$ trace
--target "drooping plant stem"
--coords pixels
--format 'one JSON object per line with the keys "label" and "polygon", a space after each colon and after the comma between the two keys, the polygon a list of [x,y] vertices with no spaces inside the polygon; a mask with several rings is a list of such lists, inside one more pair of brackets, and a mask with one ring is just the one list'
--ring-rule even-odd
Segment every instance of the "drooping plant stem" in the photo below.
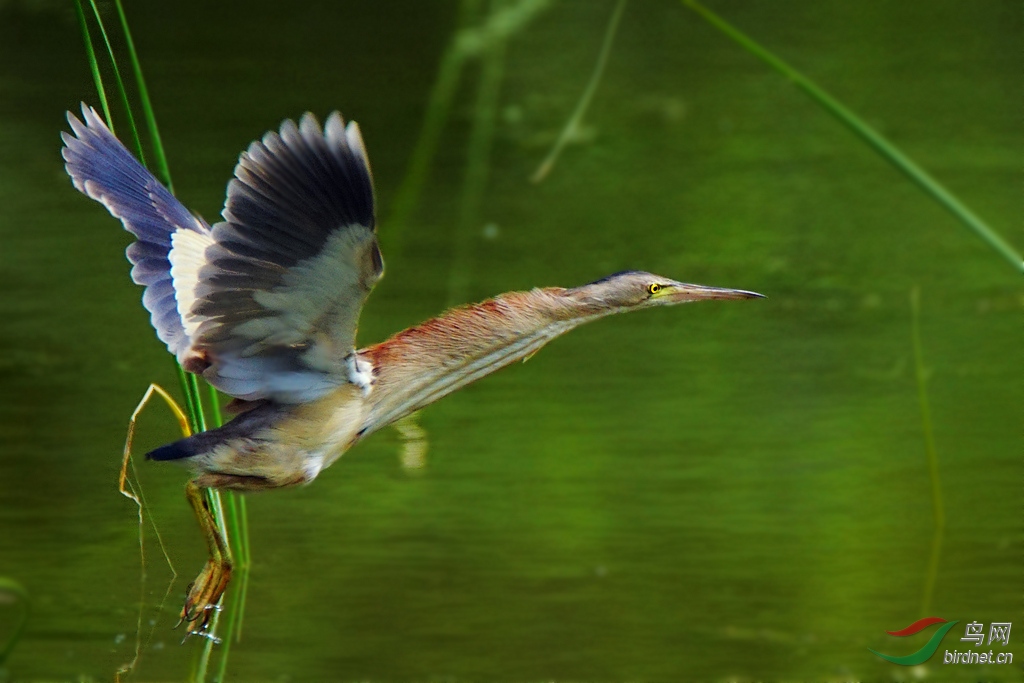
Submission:
{"label": "drooping plant stem", "polygon": [[600,83],[628,0],[619,0],[614,9],[606,31],[603,42],[598,54],[598,58],[591,76],[577,105],[549,153],[530,178],[531,182],[536,183],[543,181],[553,168],[566,144],[570,141],[577,132],[581,122]]}

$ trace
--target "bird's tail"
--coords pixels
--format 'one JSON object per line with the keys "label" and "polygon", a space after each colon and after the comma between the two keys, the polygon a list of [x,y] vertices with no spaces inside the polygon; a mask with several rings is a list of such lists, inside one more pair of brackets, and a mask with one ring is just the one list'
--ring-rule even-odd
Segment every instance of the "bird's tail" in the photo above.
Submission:
{"label": "bird's tail", "polygon": [[180,460],[207,453],[213,450],[219,445],[228,441],[244,433],[237,419],[221,427],[197,433],[153,450],[146,454],[146,459],[161,461]]}
{"label": "bird's tail", "polygon": [[151,460],[164,461],[184,459],[206,452],[208,448],[207,440],[196,438],[207,434],[204,432],[166,445],[153,450],[146,454],[146,458]]}
{"label": "bird's tail", "polygon": [[156,449],[146,454],[147,459],[163,461],[185,459],[211,452],[220,445],[240,439],[252,442],[258,441],[261,432],[277,423],[287,410],[280,405],[269,402],[265,402],[240,414],[225,425],[207,431],[201,432]]}

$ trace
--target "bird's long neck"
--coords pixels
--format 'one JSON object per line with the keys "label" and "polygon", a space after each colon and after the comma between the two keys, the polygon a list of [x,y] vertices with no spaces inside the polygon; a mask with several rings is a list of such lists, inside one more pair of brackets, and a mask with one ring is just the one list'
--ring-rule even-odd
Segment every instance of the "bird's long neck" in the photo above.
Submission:
{"label": "bird's long neck", "polygon": [[363,429],[367,434],[419,409],[468,384],[515,361],[528,357],[549,341],[582,323],[617,311],[596,304],[582,287],[573,289],[552,288],[506,293],[481,303],[452,309],[437,317],[399,333],[388,340],[359,352],[375,367],[374,387],[369,397],[370,409]]}

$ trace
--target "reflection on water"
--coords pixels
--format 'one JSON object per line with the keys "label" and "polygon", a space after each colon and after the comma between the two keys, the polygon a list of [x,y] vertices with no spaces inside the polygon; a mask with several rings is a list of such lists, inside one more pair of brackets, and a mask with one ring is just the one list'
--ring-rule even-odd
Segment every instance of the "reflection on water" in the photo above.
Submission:
{"label": "reflection on water", "polygon": [[[935,660],[907,673],[867,652],[910,652],[924,643],[883,635],[921,617],[933,532],[931,491],[915,380],[908,292],[921,288],[920,326],[948,529],[929,602],[935,616],[985,623],[1011,621],[1019,603],[1019,281],[1001,260],[779,79],[675,5],[629,4],[584,127],[543,184],[527,182],[569,116],[592,70],[615,2],[541,5],[494,56],[464,62],[452,87],[449,113],[411,211],[392,218],[445,47],[462,18],[454,4],[312,6],[282,15],[278,5],[130,7],[135,33],[181,197],[211,220],[239,148],[286,117],[338,108],[361,124],[374,165],[388,271],[361,320],[360,341],[369,344],[457,302],[539,285],[576,285],[627,267],[769,294],[759,305],[699,305],[605,320],[561,338],[528,363],[498,373],[359,445],[307,488],[248,498],[254,556],[242,642],[232,647],[229,673],[237,680],[436,680],[827,680],[907,678],[1020,680],[1019,667],[947,668]],[[0,575],[17,579],[32,597],[33,617],[0,679],[106,679],[133,654],[139,583],[136,512],[114,486],[127,418],[148,381],[176,387],[172,364],[150,330],[123,260],[124,236],[100,208],[71,191],[57,155],[64,110],[94,98],[74,23],[60,7],[1,5],[0,204],[1,329]],[[834,90],[1004,232],[1016,224],[1019,123],[1006,98],[1019,79],[1010,44],[1021,28],[1017,10],[930,3],[805,3],[715,8]],[[173,631],[182,583],[161,603],[171,572],[150,558],[140,679],[184,679],[196,648]],[[164,464],[140,463],[141,482],[178,571],[188,576],[201,566],[203,548],[180,492],[187,473]],[[137,452],[174,439],[174,422],[157,410],[139,420]],[[17,616],[0,604],[0,644]]]}
{"label": "reflection on water", "polygon": [[429,442],[427,433],[419,423],[419,413],[414,413],[394,423],[394,428],[398,433],[402,442],[400,454],[400,465],[408,473],[420,473],[427,465],[427,455],[429,448]]}

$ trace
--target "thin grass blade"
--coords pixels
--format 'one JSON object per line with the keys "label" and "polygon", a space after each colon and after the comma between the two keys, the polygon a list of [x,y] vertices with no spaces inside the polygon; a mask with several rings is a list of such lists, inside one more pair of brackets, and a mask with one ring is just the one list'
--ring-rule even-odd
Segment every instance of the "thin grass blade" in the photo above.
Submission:
{"label": "thin grass blade", "polygon": [[541,183],[552,170],[561,153],[578,129],[581,122],[600,83],[628,0],[619,0],[614,9],[605,34],[594,69],[575,110],[567,122],[549,153],[530,178],[531,183]]}
{"label": "thin grass blade", "polygon": [[133,72],[135,76],[140,102],[151,138],[157,170],[167,188],[173,193],[173,185],[169,167],[146,84],[121,0],[115,0],[115,2],[124,36]]}
{"label": "thin grass blade", "polygon": [[908,157],[891,142],[811,80],[778,57],[695,0],[680,0],[684,4],[736,43],[783,75],[857,135],[889,162],[903,173],[927,194],[944,207],[1020,272],[1024,272],[1024,262],[1020,253],[992,228],[972,211],[951,192]]}

